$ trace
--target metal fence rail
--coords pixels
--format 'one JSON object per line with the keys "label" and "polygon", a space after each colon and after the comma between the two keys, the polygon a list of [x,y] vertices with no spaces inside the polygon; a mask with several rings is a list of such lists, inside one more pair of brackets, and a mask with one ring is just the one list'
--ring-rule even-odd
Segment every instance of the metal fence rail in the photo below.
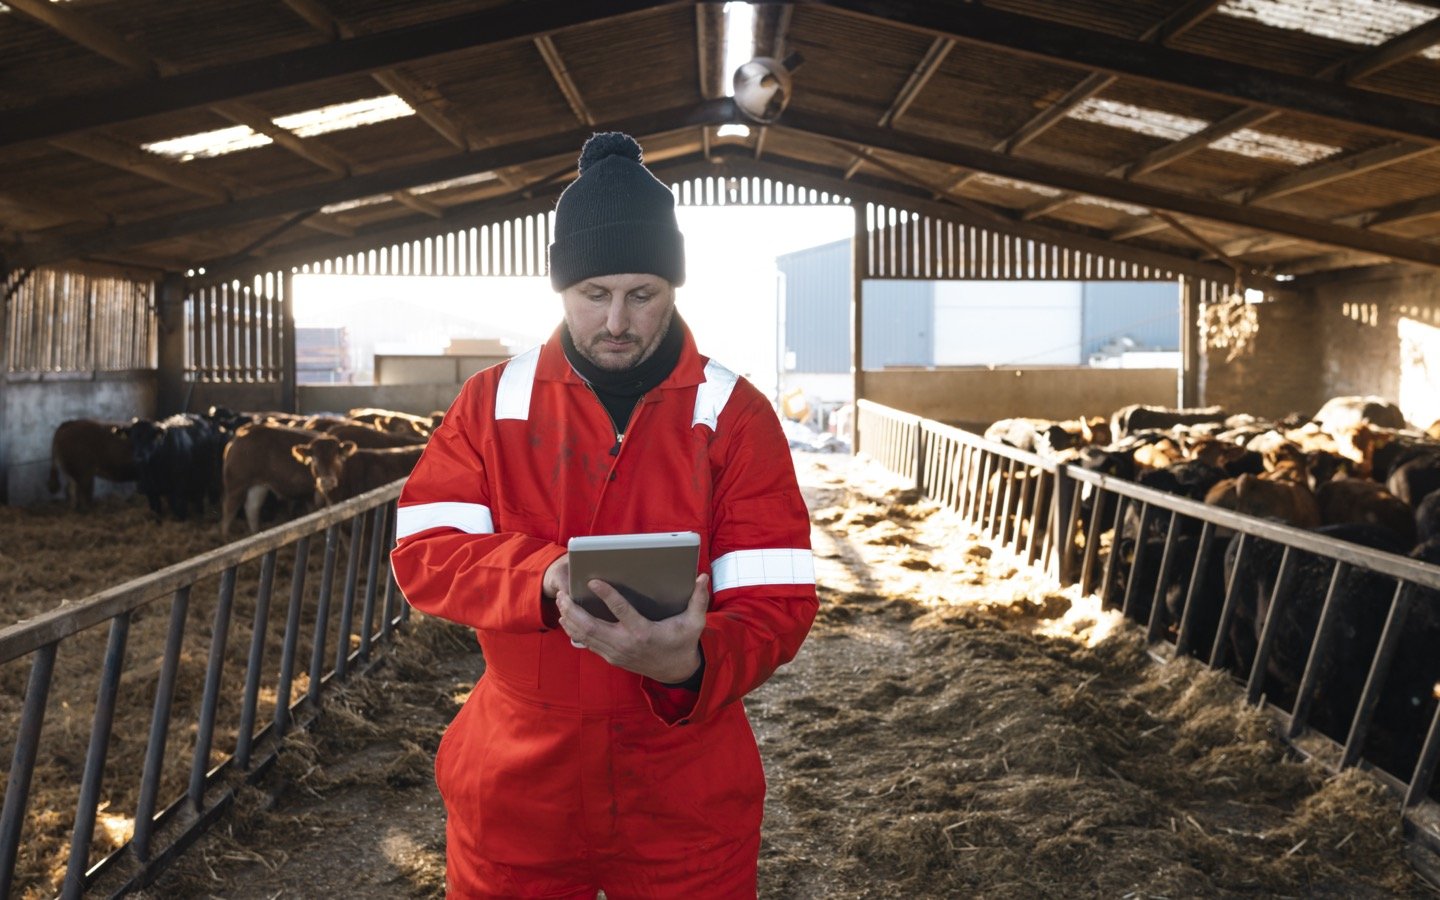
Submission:
{"label": "metal fence rail", "polygon": [[[29,801],[37,766],[50,760],[63,736],[43,729],[47,708],[84,698],[52,696],[58,657],[72,675],[94,673],[93,639],[108,622],[108,635],[83,765],[74,793],[75,815],[61,897],[75,898],[89,891],[111,895],[145,885],[229,807],[239,786],[256,780],[273,764],[286,731],[309,722],[319,710],[324,686],[365,669],[409,613],[381,556],[393,545],[394,506],[402,482],[395,483],[1,630],[0,666],[30,664],[0,815],[0,898],[20,889],[16,876],[17,853],[38,827]],[[149,729],[117,727],[117,701],[123,685],[139,691],[142,673],[146,698],[153,684]],[[131,839],[111,851],[96,846],[95,829],[102,809],[109,816],[132,814]],[[126,742],[144,751],[141,771],[116,771],[106,763],[113,748]],[[277,575],[288,569],[287,606],[270,621]],[[128,651],[136,628],[143,629],[155,651]],[[189,616],[206,596],[215,596],[213,616]],[[249,625],[248,648],[227,638]],[[333,602],[337,577],[341,578],[338,615]],[[215,582],[215,594],[201,593]],[[197,659],[204,654],[203,677]]]}
{"label": "metal fence rail", "polygon": [[[1075,584],[1144,626],[1154,657],[1163,661],[1186,654],[1233,673],[1244,685],[1248,702],[1266,707],[1279,722],[1281,734],[1296,749],[1335,770],[1361,765],[1396,793],[1408,831],[1440,850],[1440,806],[1433,797],[1440,754],[1440,685],[1423,684],[1404,734],[1386,736],[1407,748],[1373,747],[1381,722],[1382,702],[1400,691],[1399,673],[1430,672],[1425,663],[1437,650],[1406,636],[1418,603],[1439,604],[1440,567],[1304,530],[1236,513],[1073,466],[1061,465],[969,433],[862,400],[859,406],[860,451],[900,475],[1020,559],[1041,567],[1062,585]],[[1335,704],[1340,652],[1357,667],[1347,700],[1325,710],[1331,720],[1318,728],[1317,694],[1328,683],[1327,703]],[[1374,626],[1373,645],[1355,636],[1357,615]],[[1294,685],[1278,675],[1280,653],[1286,652]],[[1300,592],[1302,578],[1323,594]],[[1348,621],[1349,646],[1338,636]]]}

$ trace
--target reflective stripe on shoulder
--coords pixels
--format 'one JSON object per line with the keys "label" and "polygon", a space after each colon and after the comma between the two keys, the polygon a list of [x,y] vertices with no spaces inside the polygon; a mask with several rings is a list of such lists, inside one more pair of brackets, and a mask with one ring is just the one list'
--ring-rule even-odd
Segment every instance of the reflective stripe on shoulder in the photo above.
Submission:
{"label": "reflective stripe on shoulder", "polygon": [[528,420],[531,396],[541,348],[537,346],[511,359],[502,371],[497,390],[495,413],[496,420],[507,419]]}
{"label": "reflective stripe on shoulder", "polygon": [[494,533],[493,517],[490,508],[481,504],[457,502],[437,502],[400,507],[397,509],[396,526],[396,540],[401,539],[432,528],[450,528],[472,534],[485,534]]}
{"label": "reflective stripe on shoulder", "polygon": [[728,401],[738,380],[738,375],[711,359],[706,365],[704,371],[706,380],[698,386],[693,413],[692,426],[704,424],[715,430],[717,426],[718,417]]}
{"label": "reflective stripe on shoulder", "polygon": [[773,584],[815,584],[814,556],[810,550],[783,548],[741,550],[728,553],[714,560],[711,565],[712,591],[749,586]]}

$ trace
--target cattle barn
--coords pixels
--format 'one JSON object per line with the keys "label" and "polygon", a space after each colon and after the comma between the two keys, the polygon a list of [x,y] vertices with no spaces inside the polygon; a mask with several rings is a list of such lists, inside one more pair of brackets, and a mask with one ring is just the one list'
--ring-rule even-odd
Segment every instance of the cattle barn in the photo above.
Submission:
{"label": "cattle barn", "polygon": [[[70,419],[116,422],[219,411],[273,410],[289,429],[309,414],[370,407],[422,418],[452,401],[466,372],[420,384],[316,385],[298,381],[294,278],[300,275],[545,276],[555,200],[574,177],[577,148],[595,131],[624,131],[641,140],[648,165],[688,207],[836,206],[854,221],[842,308],[855,413],[842,435],[864,460],[906,482],[908,503],[936,503],[979,548],[1133,620],[1154,659],[1214,666],[1252,709],[1268,710],[1285,757],[1372,777],[1390,805],[1396,844],[1419,861],[1440,846],[1434,775],[1440,760],[1439,684],[1414,636],[1440,635],[1440,571],[1402,508],[1408,544],[1325,527],[1374,525],[1318,515],[1340,492],[1321,484],[1313,522],[1246,505],[1276,480],[1237,468],[1216,498],[1158,481],[1116,467],[1113,442],[1141,433],[1146,470],[1186,461],[1240,465],[1212,441],[1268,440],[1267,473],[1328,452],[1354,479],[1429,453],[1440,462],[1440,176],[1440,0],[993,0],[951,4],[872,0],[779,3],[517,0],[3,0],[0,24],[0,501],[14,509],[47,506],[51,437]],[[0,664],[8,668],[0,750],[9,765],[0,835],[0,895],[108,893],[145,887],[267,773],[292,725],[315,723],[323,693],[376,666],[410,618],[382,562],[398,487],[390,485],[210,552],[62,610],[0,611]],[[1174,286],[1158,316],[1179,313],[1179,364],[1159,370],[1039,365],[879,366],[861,352],[880,282],[1149,282]],[[68,828],[47,851],[32,830],[58,752],[46,748],[67,665],[90,672],[63,815]],[[1167,894],[1095,880],[1089,886],[947,881],[956,893]],[[957,818],[914,839],[972,865],[983,848]],[[112,797],[111,735],[132,747],[142,783]],[[1428,469],[1363,488],[1421,509]],[[117,720],[117,690],[137,670],[148,680],[141,722]],[[1103,417],[1107,436],[1061,447],[1048,426]],[[1343,827],[1322,853],[1303,837],[1277,859],[1328,858],[1363,840]],[[737,33],[769,81],[732,90]],[[1345,408],[1343,430],[1313,418],[1332,397],[1372,398]],[[974,433],[1002,419],[1030,423],[1021,443]],[[187,732],[170,720],[171,694],[202,710]],[[1133,406],[1198,414],[1142,428]],[[133,829],[106,845],[103,825],[118,813]],[[125,651],[154,626],[154,659]],[[1377,597],[1357,625],[1344,597]],[[1416,880],[1394,890],[1423,892],[1430,863],[1415,861]],[[364,458],[414,454],[373,445]],[[203,624],[208,644],[181,643]]]}

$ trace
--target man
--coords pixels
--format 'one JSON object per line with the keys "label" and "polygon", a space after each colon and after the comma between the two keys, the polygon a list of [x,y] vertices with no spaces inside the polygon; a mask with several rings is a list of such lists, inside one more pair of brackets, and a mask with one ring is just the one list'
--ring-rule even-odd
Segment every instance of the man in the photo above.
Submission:
{"label": "man", "polygon": [[[793,657],[813,621],[817,604],[807,516],[777,417],[759,390],[700,353],[675,307],[675,289],[684,282],[684,251],[671,192],[642,165],[640,146],[624,134],[594,135],[582,151],[579,176],[558,200],[550,259],[552,286],[561,294],[565,321],[547,343],[470,379],[436,431],[400,498],[393,568],[407,599],[420,610],[476,628],[486,661],[486,672],[440,742],[435,775],[447,808],[447,884],[453,897],[609,897],[754,897],[764,783],[758,751],[740,699]],[[700,568],[685,613],[656,623],[646,620],[607,584],[590,582],[618,621],[602,621],[570,601],[565,543],[574,535],[693,530],[701,535]]]}

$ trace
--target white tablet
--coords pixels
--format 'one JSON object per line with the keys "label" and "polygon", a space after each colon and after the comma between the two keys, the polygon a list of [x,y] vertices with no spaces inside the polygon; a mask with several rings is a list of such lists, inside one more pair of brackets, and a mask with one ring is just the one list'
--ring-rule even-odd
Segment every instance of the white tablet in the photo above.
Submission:
{"label": "white tablet", "polygon": [[688,604],[698,572],[699,534],[686,531],[573,537],[568,542],[571,597],[588,612],[607,621],[615,621],[614,615],[588,587],[589,580],[599,579],[615,587],[635,608],[649,619],[658,621],[682,613]]}

